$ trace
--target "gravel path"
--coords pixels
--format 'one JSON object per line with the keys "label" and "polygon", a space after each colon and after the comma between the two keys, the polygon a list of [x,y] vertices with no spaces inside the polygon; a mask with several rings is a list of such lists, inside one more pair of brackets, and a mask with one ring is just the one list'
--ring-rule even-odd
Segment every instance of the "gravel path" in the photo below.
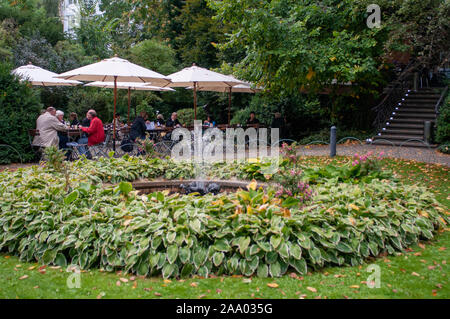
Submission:
{"label": "gravel path", "polygon": [[[435,149],[408,147],[385,146],[364,144],[365,145],[355,144],[346,145],[344,144],[339,144],[336,151],[337,155],[346,156],[351,156],[356,153],[360,154],[364,154],[370,151],[377,153],[384,152],[384,156],[387,157],[399,158],[429,163],[440,164],[450,166],[450,155],[444,154],[439,152]],[[303,156],[328,156],[330,152],[328,145],[312,145],[310,146],[300,146],[297,154]]]}

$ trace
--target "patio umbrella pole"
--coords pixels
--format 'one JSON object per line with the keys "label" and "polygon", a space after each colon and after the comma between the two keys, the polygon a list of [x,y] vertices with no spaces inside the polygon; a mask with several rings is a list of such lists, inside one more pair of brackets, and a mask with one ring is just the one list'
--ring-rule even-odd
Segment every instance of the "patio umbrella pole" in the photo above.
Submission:
{"label": "patio umbrella pole", "polygon": [[128,109],[127,124],[130,125],[130,97],[131,89],[132,88],[128,87]]}
{"label": "patio umbrella pole", "polygon": [[228,125],[230,125],[230,121],[231,107],[231,101],[232,87],[230,87],[229,90],[229,98],[228,113]]}
{"label": "patio umbrella pole", "polygon": [[196,93],[197,87],[197,82],[194,82],[194,120],[197,120],[197,97]]}
{"label": "patio umbrella pole", "polygon": [[115,137],[116,127],[116,121],[115,123],[116,116],[116,108],[117,90],[117,76],[114,76],[114,103],[113,120],[113,149],[114,153],[116,149]]}

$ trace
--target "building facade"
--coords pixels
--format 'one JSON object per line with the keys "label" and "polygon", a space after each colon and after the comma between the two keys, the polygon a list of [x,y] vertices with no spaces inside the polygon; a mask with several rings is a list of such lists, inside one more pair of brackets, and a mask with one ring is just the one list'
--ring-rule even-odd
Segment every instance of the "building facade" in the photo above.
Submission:
{"label": "building facade", "polygon": [[81,6],[84,4],[88,6],[95,6],[95,14],[101,14],[100,7],[99,9],[100,1],[98,0],[61,0],[59,4],[59,8],[60,16],[64,28],[64,32],[73,33],[74,28],[79,26]]}

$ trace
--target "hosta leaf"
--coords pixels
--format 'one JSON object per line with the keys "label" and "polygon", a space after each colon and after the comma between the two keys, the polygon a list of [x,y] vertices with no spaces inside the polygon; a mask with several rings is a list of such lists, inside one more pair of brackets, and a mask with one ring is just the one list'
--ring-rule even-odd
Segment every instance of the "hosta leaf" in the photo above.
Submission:
{"label": "hosta leaf", "polygon": [[181,275],[182,277],[186,277],[190,276],[193,270],[194,270],[194,266],[191,264],[188,263],[184,265],[181,271]]}
{"label": "hosta leaf", "polygon": [[375,242],[369,242],[368,246],[369,246],[370,251],[371,251],[373,256],[374,256],[378,255],[379,251],[378,246]]}
{"label": "hosta leaf", "polygon": [[314,263],[320,263],[322,258],[320,250],[318,248],[314,247],[314,248],[308,251],[310,256]]}
{"label": "hosta leaf", "polygon": [[179,253],[180,261],[185,264],[188,260],[189,261],[191,254],[191,250],[187,247],[182,247],[179,249]]}
{"label": "hosta leaf", "polygon": [[273,248],[276,249],[280,244],[282,239],[281,236],[276,235],[272,235],[270,239],[270,242]]}
{"label": "hosta leaf", "polygon": [[128,195],[133,189],[132,184],[128,182],[121,182],[118,187],[122,194]]}
{"label": "hosta leaf", "polygon": [[274,252],[267,252],[265,256],[266,263],[271,264],[277,261],[278,260],[278,256],[277,252],[273,251]]}
{"label": "hosta leaf", "polygon": [[362,256],[367,257],[368,257],[370,253],[369,251],[369,247],[367,243],[365,242],[361,242],[360,247],[360,251],[362,255]]}
{"label": "hosta leaf", "polygon": [[248,264],[250,268],[252,271],[252,272],[256,270],[259,265],[259,257],[257,256],[253,256],[253,257],[249,262],[248,260]]}
{"label": "hosta leaf", "polygon": [[290,255],[294,258],[299,260],[300,258],[301,260],[302,251],[300,246],[296,244],[291,244],[290,247]]}
{"label": "hosta leaf", "polygon": [[239,250],[242,256],[243,254],[244,256],[245,251],[248,247],[250,243],[250,237],[242,237],[239,241]]}
{"label": "hosta leaf", "polygon": [[150,269],[149,268],[149,263],[147,262],[141,261],[137,269],[137,274],[141,276],[146,276],[148,273]]}
{"label": "hosta leaf", "polygon": [[175,232],[171,232],[167,234],[166,238],[168,243],[171,244],[175,241],[176,235],[176,233]]}
{"label": "hosta leaf", "polygon": [[77,199],[78,199],[79,193],[77,190],[74,190],[74,191],[70,193],[70,194],[65,197],[64,202],[67,205],[69,205]]}
{"label": "hosta leaf", "polygon": [[207,278],[209,274],[209,269],[205,266],[203,266],[198,269],[197,274],[202,277]]}
{"label": "hosta leaf", "polygon": [[271,245],[267,242],[261,241],[257,241],[256,243],[263,251],[267,252],[271,251]]}
{"label": "hosta leaf", "polygon": [[200,220],[196,219],[192,221],[189,224],[190,226],[195,232],[200,233],[201,229],[201,224]]}
{"label": "hosta leaf", "polygon": [[305,238],[303,239],[299,239],[298,242],[300,246],[308,250],[312,248],[312,243],[310,239],[309,238]]}
{"label": "hosta leaf", "polygon": [[265,264],[260,264],[258,267],[257,271],[257,275],[258,277],[262,277],[264,278],[268,277],[269,273],[268,274],[269,269],[268,271],[268,266]]}
{"label": "hosta leaf", "polygon": [[55,258],[54,263],[59,266],[63,267],[67,266],[67,262],[66,258],[62,253],[58,253]]}
{"label": "hosta leaf", "polygon": [[177,266],[173,264],[167,264],[162,268],[162,272],[163,278],[169,278],[175,271],[175,269]]}
{"label": "hosta leaf", "polygon": [[347,244],[341,241],[341,243],[340,241],[336,247],[339,251],[346,253],[352,253],[353,251],[353,249]]}
{"label": "hosta leaf", "polygon": [[224,253],[222,252],[215,252],[212,259],[213,260],[213,264],[217,267],[221,264],[224,258]]}
{"label": "hosta leaf", "polygon": [[269,272],[272,277],[277,277],[281,276],[281,266],[279,262],[275,262],[269,265]]}
{"label": "hosta leaf", "polygon": [[48,264],[52,263],[55,259],[57,254],[57,251],[55,250],[46,250],[42,257],[42,260],[44,264]]}
{"label": "hosta leaf", "polygon": [[214,245],[214,249],[218,251],[228,252],[231,248],[231,247],[227,240],[223,239],[219,239],[221,240],[217,240]]}
{"label": "hosta leaf", "polygon": [[305,260],[303,259],[298,260],[293,258],[291,258],[289,263],[298,273],[302,274],[306,274],[307,272],[307,265]]}
{"label": "hosta leaf", "polygon": [[251,246],[250,247],[250,252],[249,250],[250,255],[252,255],[256,254],[260,251],[260,247],[259,249],[258,245],[254,244]]}
{"label": "hosta leaf", "polygon": [[207,252],[205,249],[199,248],[194,254],[194,263],[196,267],[197,268],[199,268],[206,260],[207,256]]}
{"label": "hosta leaf", "polygon": [[176,260],[178,256],[178,246],[176,245],[172,245],[168,247],[167,252],[167,259],[170,264],[173,264]]}
{"label": "hosta leaf", "polygon": [[278,251],[279,255],[284,258],[287,259],[289,258],[289,249],[287,244],[285,243],[283,243],[279,246]]}

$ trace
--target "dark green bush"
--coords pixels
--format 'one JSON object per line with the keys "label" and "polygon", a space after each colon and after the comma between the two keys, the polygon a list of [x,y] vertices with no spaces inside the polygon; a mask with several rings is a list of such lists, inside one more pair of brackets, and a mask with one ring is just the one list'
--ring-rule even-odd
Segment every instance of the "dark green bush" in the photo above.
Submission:
{"label": "dark green bush", "polygon": [[[186,108],[177,111],[177,115],[178,119],[182,125],[193,125],[194,115],[194,109],[192,108]],[[197,120],[201,120],[202,121],[206,119],[206,115],[204,109],[200,107],[197,107]],[[170,115],[169,113],[169,117],[170,119]]]}
{"label": "dark green bush", "polygon": [[448,95],[440,109],[440,114],[437,120],[436,139],[437,142],[443,144],[449,144],[450,142],[450,95]]}
{"label": "dark green bush", "polygon": [[13,162],[19,162],[21,157],[25,161],[29,161],[33,159],[34,155],[29,144],[28,130],[35,128],[37,118],[43,106],[42,106],[38,92],[33,89],[29,84],[22,82],[15,76],[11,75],[11,66],[0,62],[0,144],[5,144],[10,146],[19,152],[21,156],[7,148],[0,148],[0,164],[5,164]]}

